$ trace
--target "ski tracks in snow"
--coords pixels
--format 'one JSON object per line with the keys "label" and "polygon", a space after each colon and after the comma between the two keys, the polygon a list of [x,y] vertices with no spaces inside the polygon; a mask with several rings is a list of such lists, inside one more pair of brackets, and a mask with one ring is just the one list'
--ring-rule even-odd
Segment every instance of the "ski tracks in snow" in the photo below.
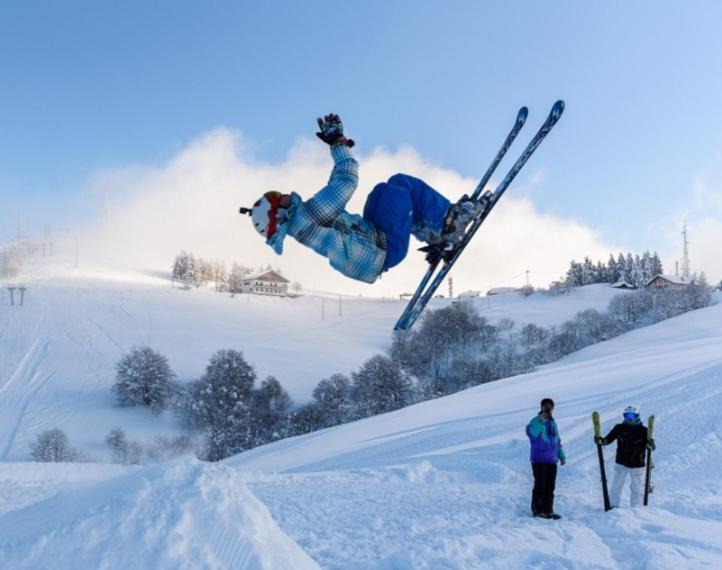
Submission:
{"label": "ski tracks in snow", "polygon": [[23,423],[28,407],[38,393],[53,377],[53,372],[45,373],[42,366],[50,351],[54,341],[36,339],[21,360],[14,372],[9,379],[0,389],[0,400],[3,400],[3,409],[15,411],[11,414],[6,414],[3,420],[3,428],[0,434],[0,460],[5,461],[13,447],[18,433]]}

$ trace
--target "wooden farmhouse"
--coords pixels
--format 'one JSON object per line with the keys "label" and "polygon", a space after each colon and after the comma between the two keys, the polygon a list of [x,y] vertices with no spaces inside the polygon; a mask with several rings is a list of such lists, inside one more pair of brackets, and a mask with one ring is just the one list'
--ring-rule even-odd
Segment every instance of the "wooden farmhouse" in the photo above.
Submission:
{"label": "wooden farmhouse", "polygon": [[646,287],[650,289],[666,289],[681,290],[686,288],[693,284],[694,280],[687,280],[683,277],[658,274],[647,282]]}
{"label": "wooden farmhouse", "polygon": [[290,281],[285,278],[279,273],[273,270],[267,270],[260,273],[244,277],[241,283],[241,292],[263,295],[282,296],[288,296],[288,288]]}

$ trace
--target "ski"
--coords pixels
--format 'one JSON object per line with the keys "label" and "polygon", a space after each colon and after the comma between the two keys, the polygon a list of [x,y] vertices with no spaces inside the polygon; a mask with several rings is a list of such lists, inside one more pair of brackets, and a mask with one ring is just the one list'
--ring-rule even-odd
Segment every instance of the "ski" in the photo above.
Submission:
{"label": "ski", "polygon": [[[596,443],[600,468],[603,495],[604,507],[605,511],[609,511],[611,507],[608,490],[603,451],[603,447],[601,443]],[[594,431],[595,440],[602,437],[601,434],[601,426],[598,412],[594,411],[592,414],[592,420]]]}
{"label": "ski", "polygon": [[[490,166],[471,196],[475,200],[484,201],[485,207],[477,219],[472,222],[463,239],[454,249],[443,253],[440,257],[432,261],[415,293],[395,325],[394,330],[398,331],[409,330],[414,324],[469,242],[503,194],[534,152],[558,121],[564,110],[564,102],[560,100],[554,104],[547,118],[505,177],[495,190],[482,193],[497,166],[504,156],[525,123],[528,111],[524,106],[518,113],[516,122]],[[443,259],[444,262],[440,270],[436,272],[438,266]],[[434,278],[429,285],[432,275]]]}
{"label": "ski", "polygon": [[[653,465],[652,464],[652,451],[648,446],[646,454],[646,472],[644,494],[644,505],[648,507],[648,501],[649,495],[652,491],[652,482],[651,478]],[[648,419],[647,432],[647,436],[648,440],[653,439],[653,432],[655,419],[655,415],[650,415]]]}
{"label": "ski", "polygon": [[[498,165],[504,157],[524,125],[528,116],[528,107],[522,107],[518,112],[515,122],[513,126],[484,175],[480,181],[471,197],[474,200],[478,199],[481,193],[495,171]],[[426,286],[441,260],[440,258],[435,261],[430,263],[426,273],[396,324],[393,330],[407,330],[413,323],[413,322],[403,326],[408,320],[411,313],[415,307]]]}

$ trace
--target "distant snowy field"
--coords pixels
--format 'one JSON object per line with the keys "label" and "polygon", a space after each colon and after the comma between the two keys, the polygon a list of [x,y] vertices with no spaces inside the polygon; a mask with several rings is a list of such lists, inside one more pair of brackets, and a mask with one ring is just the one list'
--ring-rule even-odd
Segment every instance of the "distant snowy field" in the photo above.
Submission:
{"label": "distant snowy field", "polygon": [[[115,363],[134,345],[148,345],[164,354],[181,381],[195,380],[202,375],[212,353],[228,347],[242,351],[247,360],[255,366],[260,380],[270,374],[277,377],[297,404],[308,401],[317,382],[335,373],[349,374],[373,354],[385,352],[390,345],[393,325],[406,304],[401,300],[311,295],[289,298],[220,294],[208,289],[180,290],[163,275],[102,269],[76,271],[70,267],[70,260],[62,258],[34,258],[18,281],[28,285],[24,307],[10,307],[7,290],[0,300],[0,461],[28,459],[28,445],[39,431],[57,426],[66,431],[72,444],[98,459],[107,456],[103,438],[113,426],[121,426],[132,439],[176,433],[177,427],[169,413],[158,418],[143,410],[117,408],[111,390],[115,376]],[[508,317],[520,324],[531,322],[549,327],[572,317],[576,312],[591,307],[603,310],[617,291],[605,286],[589,286],[559,298],[510,294],[473,300],[481,314],[493,321]],[[437,298],[431,306],[443,307],[451,301]]]}
{"label": "distant snowy field", "polygon": [[[126,467],[104,464],[39,464],[7,461],[27,461],[27,444],[39,430],[59,425],[85,452],[103,457],[102,440],[111,425],[121,425],[134,437],[176,430],[172,418],[114,408],[110,390],[116,358],[133,343],[148,343],[165,353],[181,378],[194,378],[217,347],[241,348],[262,374],[275,374],[300,401],[325,374],[353,369],[372,353],[386,349],[401,304],[395,300],[345,299],[342,317],[332,316],[327,298],[325,320],[320,320],[321,297],[296,299],[229,298],[207,291],[177,291],[160,279],[117,276],[112,282],[105,271],[101,277],[35,274],[25,308],[0,307],[0,492],[0,568],[327,568],[331,569],[556,568],[721,568],[722,558],[722,304],[693,312],[588,348],[533,373],[498,381],[391,413],[262,447],[213,465],[186,458],[160,465]],[[644,417],[657,413],[655,488],[650,507],[603,512],[596,451],[592,441],[590,412],[599,409],[605,430],[611,428],[629,402],[639,403]],[[556,414],[569,459],[558,478],[556,509],[565,517],[557,523],[529,517],[531,478],[524,427],[545,395],[557,400]],[[509,296],[475,301],[486,316],[549,325],[565,320],[582,308],[605,308],[612,291],[595,285],[561,298]],[[297,393],[290,383],[299,366],[308,366],[315,378],[296,377]],[[285,342],[266,346],[278,327]],[[609,469],[614,449],[606,448]]]}

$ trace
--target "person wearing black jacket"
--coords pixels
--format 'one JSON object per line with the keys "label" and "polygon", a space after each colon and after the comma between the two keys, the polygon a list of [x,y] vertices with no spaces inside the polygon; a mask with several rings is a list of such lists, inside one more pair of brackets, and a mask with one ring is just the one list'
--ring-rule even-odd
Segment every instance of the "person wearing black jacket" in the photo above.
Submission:
{"label": "person wearing black jacket", "polygon": [[630,503],[632,507],[641,505],[643,501],[645,469],[646,448],[655,449],[654,439],[648,439],[648,431],[641,421],[638,406],[631,405],[624,409],[624,422],[615,425],[609,433],[603,438],[595,438],[595,442],[606,446],[617,440],[616,462],[614,468],[614,477],[610,492],[610,502],[613,507],[619,507],[621,502],[621,494],[628,475],[631,476],[631,486]]}

